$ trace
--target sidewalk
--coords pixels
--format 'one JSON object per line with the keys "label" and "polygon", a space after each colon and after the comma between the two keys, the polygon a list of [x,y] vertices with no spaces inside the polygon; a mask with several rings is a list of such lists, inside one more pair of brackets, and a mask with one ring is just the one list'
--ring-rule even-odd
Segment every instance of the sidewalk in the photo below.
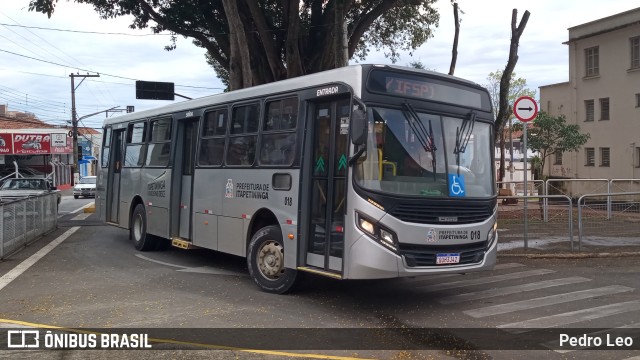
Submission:
{"label": "sidewalk", "polygon": [[524,247],[524,239],[503,241],[498,240],[498,257],[557,258],[576,259],[580,258],[640,256],[640,234],[636,237],[603,238],[595,237],[591,237],[585,238],[580,245],[576,235],[573,240],[573,249],[570,242],[565,237],[556,239],[552,238],[540,239],[539,238],[527,239],[527,248]]}

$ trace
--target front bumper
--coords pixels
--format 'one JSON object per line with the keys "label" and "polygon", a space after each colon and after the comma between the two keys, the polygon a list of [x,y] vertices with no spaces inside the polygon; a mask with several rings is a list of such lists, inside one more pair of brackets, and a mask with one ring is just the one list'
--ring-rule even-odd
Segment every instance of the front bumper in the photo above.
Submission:
{"label": "front bumper", "polygon": [[96,192],[95,189],[75,189],[74,187],[73,194],[75,196],[95,196]]}
{"label": "front bumper", "polygon": [[[352,246],[350,252],[350,259],[346,262],[344,278],[353,279],[367,279],[386,278],[407,277],[434,274],[451,273],[464,273],[489,270],[492,270],[496,262],[497,254],[497,246],[498,240],[497,233],[491,245],[483,253],[482,259],[478,261],[464,264],[423,266],[408,266],[406,256],[401,256],[392,252],[376,242],[372,240],[365,235],[361,236]],[[478,256],[477,252],[474,256]]]}

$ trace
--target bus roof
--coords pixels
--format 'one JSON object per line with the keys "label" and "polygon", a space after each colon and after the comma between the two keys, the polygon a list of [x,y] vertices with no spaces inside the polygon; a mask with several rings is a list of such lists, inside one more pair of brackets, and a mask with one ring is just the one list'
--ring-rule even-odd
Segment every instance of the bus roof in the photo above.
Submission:
{"label": "bus roof", "polygon": [[444,78],[456,81],[475,88],[484,88],[473,82],[453,76],[427,70],[390,65],[357,64],[293,78],[256,86],[225,93],[216,94],[190,100],[183,101],[172,104],[151,109],[106,119],[103,126],[108,125],[183,111],[191,110],[254,97],[287,92],[293,89],[311,87],[334,82],[342,82],[352,86],[356,96],[361,96],[362,70],[374,67],[385,69],[393,69],[425,74],[434,77]]}

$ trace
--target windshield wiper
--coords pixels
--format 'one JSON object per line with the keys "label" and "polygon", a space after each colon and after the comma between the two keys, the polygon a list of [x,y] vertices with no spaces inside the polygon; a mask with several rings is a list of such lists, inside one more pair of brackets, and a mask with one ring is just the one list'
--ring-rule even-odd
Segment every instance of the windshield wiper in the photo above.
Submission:
{"label": "windshield wiper", "polygon": [[418,139],[424,150],[430,153],[432,158],[431,162],[434,181],[436,180],[436,154],[437,148],[434,140],[431,120],[429,120],[429,130],[426,129],[424,124],[420,120],[419,116],[410,103],[404,103],[403,105],[406,110],[402,112],[408,121],[411,129]]}
{"label": "windshield wiper", "polygon": [[456,154],[456,165],[458,169],[458,177],[460,174],[460,154],[465,152],[471,137],[475,123],[476,113],[472,111],[469,113],[468,117],[464,118],[461,127],[456,128],[456,141],[454,151],[455,156]]}

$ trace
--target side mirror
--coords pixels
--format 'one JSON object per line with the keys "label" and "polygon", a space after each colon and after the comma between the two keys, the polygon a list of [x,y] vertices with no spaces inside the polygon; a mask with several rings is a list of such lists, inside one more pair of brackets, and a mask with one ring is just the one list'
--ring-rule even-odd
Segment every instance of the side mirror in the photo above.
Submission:
{"label": "side mirror", "polygon": [[358,109],[353,111],[351,118],[350,136],[353,144],[356,145],[361,145],[365,144],[367,136],[368,130],[368,126],[366,119],[366,114],[362,109]]}

